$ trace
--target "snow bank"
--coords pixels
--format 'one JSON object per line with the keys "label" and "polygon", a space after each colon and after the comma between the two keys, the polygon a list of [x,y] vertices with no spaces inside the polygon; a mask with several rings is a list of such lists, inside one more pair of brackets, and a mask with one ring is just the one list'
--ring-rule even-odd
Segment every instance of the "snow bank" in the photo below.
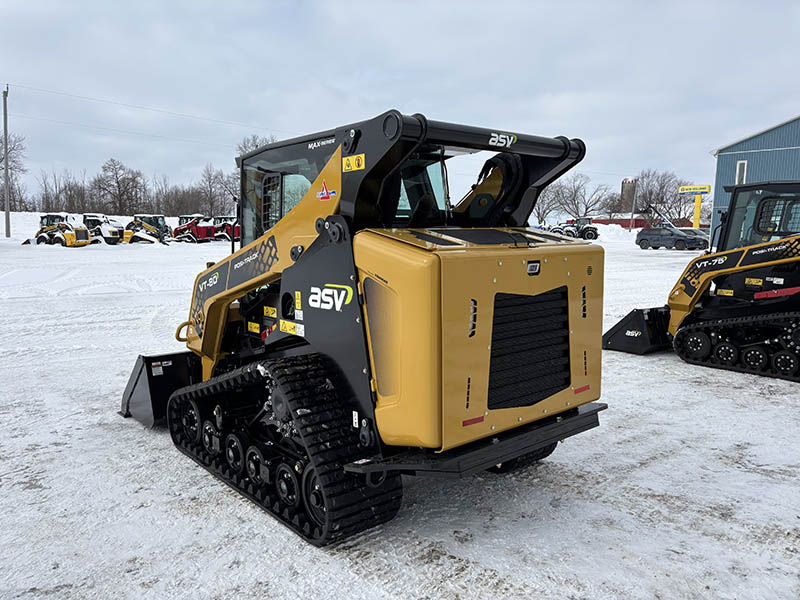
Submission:
{"label": "snow bank", "polygon": [[617,224],[596,224],[599,236],[598,242],[609,241],[635,243],[635,239],[639,229],[634,229],[630,231]]}

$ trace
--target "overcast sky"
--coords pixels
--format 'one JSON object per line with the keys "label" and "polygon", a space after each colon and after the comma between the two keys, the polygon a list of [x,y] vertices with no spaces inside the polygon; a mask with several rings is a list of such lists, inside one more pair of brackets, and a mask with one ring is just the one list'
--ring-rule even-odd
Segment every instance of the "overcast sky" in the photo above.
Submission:
{"label": "overcast sky", "polygon": [[[175,184],[192,181],[206,163],[232,170],[236,143],[247,133],[292,137],[368,118],[391,108],[432,118],[539,135],[581,137],[588,146],[587,157],[578,168],[596,181],[618,187],[621,179],[646,167],[671,170],[692,182],[713,184],[715,162],[709,150],[800,114],[800,2],[655,3],[483,2],[200,2],[83,2],[2,0],[0,7],[0,81],[9,83],[9,130],[26,136],[29,192],[36,192],[40,170],[67,169],[92,175],[111,156],[150,175],[165,173]],[[218,123],[40,91],[32,87],[240,124]]]}

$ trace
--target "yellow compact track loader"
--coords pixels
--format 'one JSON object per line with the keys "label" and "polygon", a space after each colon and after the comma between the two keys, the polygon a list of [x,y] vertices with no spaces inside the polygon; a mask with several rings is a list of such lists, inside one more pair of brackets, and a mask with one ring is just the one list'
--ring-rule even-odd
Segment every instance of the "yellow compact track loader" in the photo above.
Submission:
{"label": "yellow compact track loader", "polygon": [[604,349],[643,354],[672,347],[681,358],[690,363],[800,382],[800,181],[755,183],[724,188],[732,194],[728,211],[723,217],[718,245],[715,252],[706,254],[690,262],[671,292],[666,306],[632,311],[603,336]]}
{"label": "yellow compact track loader", "polygon": [[[48,213],[40,216],[40,227],[33,238],[37,245],[47,244],[71,247],[79,247],[89,245],[91,241],[91,235],[87,227],[73,216],[66,213]],[[22,245],[30,244],[32,239],[26,239]]]}
{"label": "yellow compact track loader", "polygon": [[[549,456],[560,440],[598,426],[601,360],[603,248],[527,227],[526,222],[542,190],[581,160],[586,150],[581,140],[532,136],[434,121],[390,111],[373,119],[304,137],[270,144],[237,159],[241,170],[241,249],[198,274],[188,318],[175,333],[189,351],[159,356],[140,356],[124,394],[121,413],[150,425],[165,421],[177,448],[313,544],[325,545],[392,519],[402,502],[401,474],[458,477],[489,469],[504,472]],[[454,206],[449,201],[447,162],[453,157],[483,150],[496,152],[484,165],[470,191]]]}

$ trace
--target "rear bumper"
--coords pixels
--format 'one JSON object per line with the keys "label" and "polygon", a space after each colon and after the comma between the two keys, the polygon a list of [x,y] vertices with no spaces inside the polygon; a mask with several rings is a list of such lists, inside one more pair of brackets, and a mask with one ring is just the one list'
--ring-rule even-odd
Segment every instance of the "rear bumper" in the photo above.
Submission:
{"label": "rear bumper", "polygon": [[599,425],[598,413],[608,407],[605,403],[593,402],[579,407],[571,411],[558,415],[450,450],[440,453],[416,449],[406,451],[389,457],[365,459],[344,465],[346,471],[364,474],[398,471],[404,474],[449,478],[464,477],[484,470],[593,428]]}

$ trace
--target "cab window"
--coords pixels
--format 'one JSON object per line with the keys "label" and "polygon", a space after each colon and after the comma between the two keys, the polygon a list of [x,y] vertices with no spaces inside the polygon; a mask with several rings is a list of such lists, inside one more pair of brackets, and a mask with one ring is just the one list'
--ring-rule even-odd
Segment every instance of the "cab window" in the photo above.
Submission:
{"label": "cab window", "polygon": [[726,250],[775,240],[800,233],[800,187],[795,191],[772,191],[768,185],[763,188],[739,190],[733,199],[728,216],[727,233],[726,238],[720,246],[719,250]]}

